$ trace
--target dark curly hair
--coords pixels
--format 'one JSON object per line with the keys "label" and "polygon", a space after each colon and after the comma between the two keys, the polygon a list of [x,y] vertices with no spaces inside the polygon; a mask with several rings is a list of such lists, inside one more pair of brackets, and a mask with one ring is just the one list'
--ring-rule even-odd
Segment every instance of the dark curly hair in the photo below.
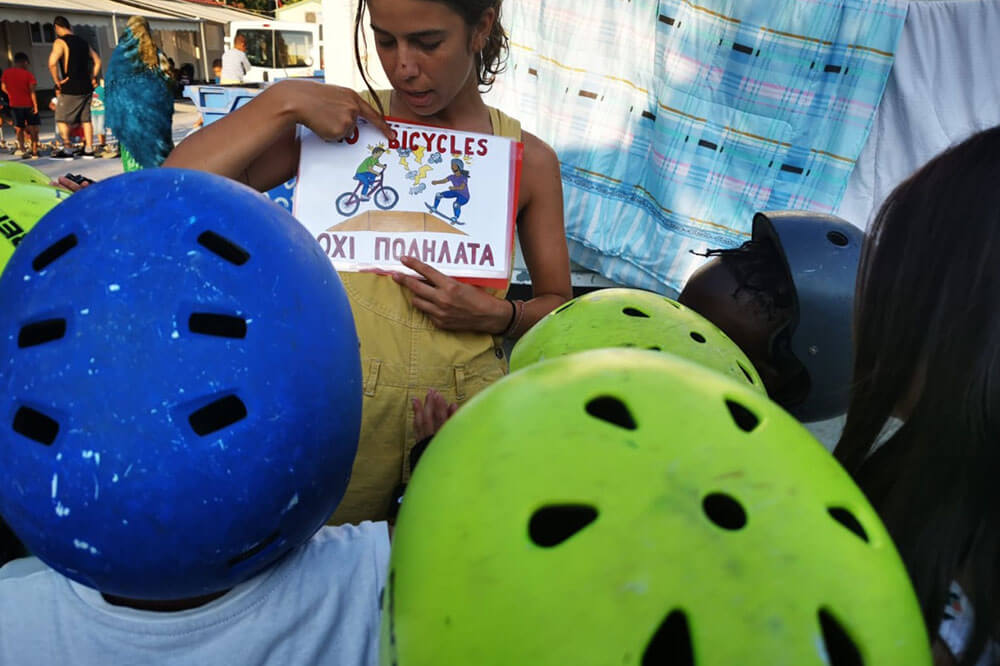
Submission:
{"label": "dark curly hair", "polygon": [[[509,50],[509,38],[501,23],[501,7],[503,0],[433,0],[446,5],[462,17],[467,26],[471,28],[476,25],[486,11],[491,8],[495,10],[496,16],[490,33],[482,50],[475,54],[476,68],[478,84],[483,91],[489,90],[498,74],[504,71],[506,67],[507,54]],[[364,41],[364,37],[361,22],[367,4],[366,0],[358,0],[355,16],[355,25],[354,46],[356,61],[366,86],[379,107],[381,113],[385,113],[368,78],[361,54],[360,44]]]}

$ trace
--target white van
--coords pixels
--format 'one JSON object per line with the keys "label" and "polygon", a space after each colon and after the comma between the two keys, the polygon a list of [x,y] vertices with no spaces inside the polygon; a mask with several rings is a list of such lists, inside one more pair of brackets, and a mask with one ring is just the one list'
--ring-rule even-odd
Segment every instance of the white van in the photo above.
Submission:
{"label": "white van", "polygon": [[229,36],[225,39],[227,48],[231,47],[232,41],[237,35],[243,35],[247,44],[246,56],[253,67],[243,80],[247,83],[273,81],[280,78],[317,76],[323,69],[321,50],[321,28],[320,24],[274,21],[233,21],[229,27]]}

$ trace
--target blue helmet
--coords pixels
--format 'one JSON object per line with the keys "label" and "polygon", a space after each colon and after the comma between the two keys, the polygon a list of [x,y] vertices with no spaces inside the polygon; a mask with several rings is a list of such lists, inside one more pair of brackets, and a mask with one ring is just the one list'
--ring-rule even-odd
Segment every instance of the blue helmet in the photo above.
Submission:
{"label": "blue helmet", "polygon": [[311,235],[290,215],[245,186],[214,175],[177,169],[157,169],[122,175],[84,189],[47,214],[18,247],[0,281],[0,512],[33,553],[68,577],[106,593],[140,599],[180,599],[225,590],[259,572],[319,529],[340,501],[347,486],[360,428],[361,396],[359,346],[350,307],[339,278]]}

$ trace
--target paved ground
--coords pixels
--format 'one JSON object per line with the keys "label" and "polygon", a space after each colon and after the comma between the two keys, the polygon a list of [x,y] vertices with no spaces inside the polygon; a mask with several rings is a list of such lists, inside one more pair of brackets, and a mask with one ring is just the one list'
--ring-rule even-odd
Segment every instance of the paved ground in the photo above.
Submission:
{"label": "paved ground", "polygon": [[[44,147],[38,160],[24,160],[24,162],[40,170],[53,178],[68,173],[80,174],[95,180],[105,179],[123,172],[120,159],[89,159],[57,160],[46,157],[49,151]],[[176,102],[173,120],[173,135],[175,143],[181,141],[192,129],[194,124],[198,118],[198,114],[193,104],[186,100]],[[53,141],[54,128],[53,115],[51,111],[46,110],[41,113],[41,124],[40,141],[46,145]],[[2,138],[13,147],[13,130],[8,126],[4,126]],[[20,159],[13,156],[10,149],[0,150],[0,160]]]}

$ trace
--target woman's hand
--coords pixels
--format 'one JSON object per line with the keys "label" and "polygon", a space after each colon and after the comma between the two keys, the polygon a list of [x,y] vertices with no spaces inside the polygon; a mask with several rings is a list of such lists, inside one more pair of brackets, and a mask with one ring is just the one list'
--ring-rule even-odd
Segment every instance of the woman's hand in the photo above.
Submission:
{"label": "woman's hand", "polygon": [[430,266],[412,257],[405,256],[400,259],[404,265],[420,274],[426,281],[398,273],[392,273],[392,279],[412,292],[412,304],[427,315],[437,327],[445,330],[476,331],[498,334],[505,330],[511,316],[511,308],[508,301],[494,297],[480,288],[460,282],[443,274]]}
{"label": "woman's hand", "polygon": [[377,109],[363,99],[354,91],[348,88],[301,80],[286,80],[280,84],[276,84],[269,89],[273,96],[280,94],[297,123],[305,125],[324,140],[333,141],[349,136],[355,129],[358,117],[362,117],[370,122],[388,138],[392,138],[393,132]]}

